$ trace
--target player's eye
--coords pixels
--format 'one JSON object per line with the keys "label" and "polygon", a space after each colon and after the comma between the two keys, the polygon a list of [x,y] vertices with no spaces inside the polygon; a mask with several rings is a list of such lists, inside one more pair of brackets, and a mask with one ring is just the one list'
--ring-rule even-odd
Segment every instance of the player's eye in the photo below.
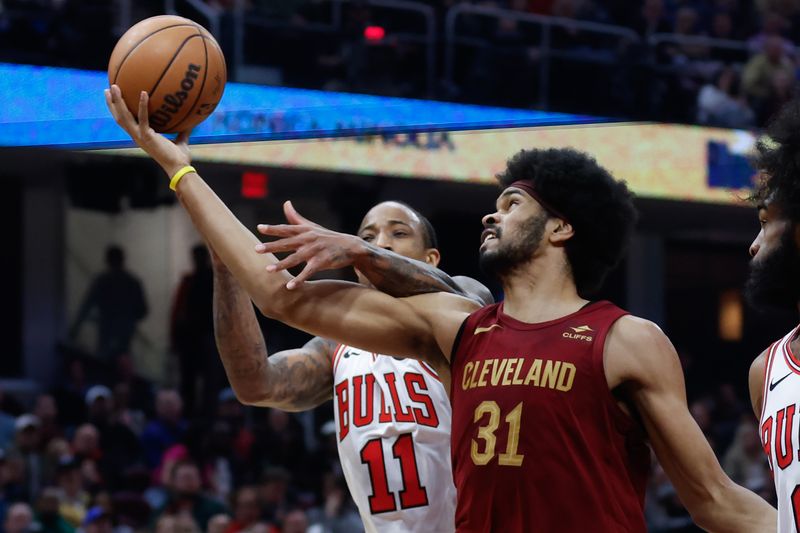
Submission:
{"label": "player's eye", "polygon": [[408,236],[408,233],[403,231],[396,231],[392,234],[396,238],[403,238]]}
{"label": "player's eye", "polygon": [[365,242],[370,242],[374,240],[374,236],[370,234],[366,234],[361,236],[362,240],[367,241]]}

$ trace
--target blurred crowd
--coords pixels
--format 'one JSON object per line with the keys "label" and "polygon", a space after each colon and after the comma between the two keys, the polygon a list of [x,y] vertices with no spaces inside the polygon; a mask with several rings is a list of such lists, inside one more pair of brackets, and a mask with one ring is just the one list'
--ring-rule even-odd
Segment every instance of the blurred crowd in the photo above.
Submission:
{"label": "blurred crowd", "polygon": [[[428,83],[426,27],[421,16],[379,2],[318,0],[247,1],[244,20],[243,59],[248,68],[232,72],[234,78],[304,87],[417,97],[429,97],[517,107],[533,107],[545,103],[550,109],[742,128],[760,126],[795,92],[798,76],[797,44],[800,40],[800,0],[493,0],[460,3],[454,0],[419,0],[435,9],[437,30],[433,91]],[[103,69],[120,29],[120,0],[0,0],[0,60]],[[445,80],[445,16],[449,7],[467,3],[506,11],[493,17],[466,14],[457,18],[453,78]],[[205,0],[219,14],[219,38],[227,52],[234,46],[233,0]],[[543,25],[518,19],[515,12],[559,17],[549,31],[549,46],[542,46]],[[133,21],[164,11],[164,3],[158,0],[135,2],[129,16]],[[581,22],[598,23],[630,31],[609,33],[602,28],[581,26]],[[175,3],[186,16],[202,17],[185,2]],[[340,22],[332,21],[334,11],[340,13]],[[382,31],[365,31],[377,25]]]}
{"label": "blurred crowd", "polygon": [[[139,278],[126,267],[122,248],[112,245],[106,252],[106,267],[91,283],[71,329],[73,336],[89,318],[97,322],[98,340],[94,353],[67,352],[58,384],[30,398],[0,393],[0,523],[4,532],[181,532],[348,533],[362,530],[360,519],[347,490],[339,461],[330,402],[309,413],[292,414],[277,410],[243,406],[227,384],[214,346],[211,313],[213,279],[207,254],[201,245],[192,249],[193,270],[185,275],[172,297],[172,350],[181,367],[175,388],[155,384],[138,374],[129,351],[132,334],[148,310]],[[775,503],[773,486],[750,404],[732,385],[695,378],[689,356],[684,354],[691,411],[731,479]],[[658,533],[698,531],[654,458],[646,505],[649,530]],[[285,338],[272,351],[297,347]]]}

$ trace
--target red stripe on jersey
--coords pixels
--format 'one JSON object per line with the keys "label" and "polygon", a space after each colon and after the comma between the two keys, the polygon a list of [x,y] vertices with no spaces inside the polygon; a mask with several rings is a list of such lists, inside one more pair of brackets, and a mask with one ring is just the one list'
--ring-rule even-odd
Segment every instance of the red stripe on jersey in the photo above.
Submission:
{"label": "red stripe on jersey", "polygon": [[333,362],[333,371],[335,375],[335,373],[337,369],[339,358],[344,351],[345,350],[345,346],[341,344],[339,344],[335,352],[334,351]]}
{"label": "red stripe on jersey", "polygon": [[441,383],[441,380],[434,370],[426,363],[422,361],[418,361],[418,362],[422,369],[435,379]]}
{"label": "red stripe on jersey", "polygon": [[790,334],[787,339],[784,348],[784,354],[785,360],[790,369],[796,374],[800,374],[800,361],[793,353],[791,349],[791,341],[794,337],[798,328],[796,327]]}
{"label": "red stripe on jersey", "polygon": [[767,354],[767,360],[765,366],[762,401],[761,415],[759,419],[759,423],[763,422],[764,413],[767,402],[767,398],[769,385],[769,377],[771,374],[772,365],[774,361],[775,352],[781,341],[776,341],[771,345]]}

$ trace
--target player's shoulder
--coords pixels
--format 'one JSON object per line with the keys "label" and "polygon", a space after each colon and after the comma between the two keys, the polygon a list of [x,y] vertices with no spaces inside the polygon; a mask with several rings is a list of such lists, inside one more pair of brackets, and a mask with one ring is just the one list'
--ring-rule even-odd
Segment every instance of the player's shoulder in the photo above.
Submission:
{"label": "player's shoulder", "polygon": [[668,338],[657,324],[649,320],[631,315],[626,315],[619,318],[610,329],[605,345],[604,356],[605,370],[610,383],[618,384],[627,381],[642,383],[653,383],[662,378],[667,379],[677,378],[678,373],[682,376],[680,361],[675,349]]}
{"label": "player's shoulder", "polygon": [[769,357],[773,344],[760,353],[751,363],[748,375],[748,381],[751,403],[756,417],[760,417],[763,402],[764,390],[764,385],[766,378],[766,372]]}
{"label": "player's shoulder", "polygon": [[634,348],[638,349],[650,345],[662,346],[671,345],[668,338],[660,327],[655,322],[633,315],[627,314],[622,316],[614,323],[609,331],[608,338],[608,344],[612,343],[626,349]]}

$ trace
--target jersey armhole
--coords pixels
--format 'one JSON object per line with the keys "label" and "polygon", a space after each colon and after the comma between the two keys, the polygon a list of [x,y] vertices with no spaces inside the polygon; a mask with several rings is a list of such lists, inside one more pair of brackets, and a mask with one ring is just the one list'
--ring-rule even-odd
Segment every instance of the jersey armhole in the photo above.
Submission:
{"label": "jersey armhole", "polygon": [[471,315],[466,317],[460,326],[456,336],[455,337],[451,350],[449,364],[450,368],[452,369],[455,362],[462,335],[466,327],[466,324],[469,319]]}
{"label": "jersey armhole", "polygon": [[631,315],[627,311],[620,310],[618,314],[611,320],[607,324],[601,334],[595,339],[592,348],[592,361],[594,380],[600,394],[605,400],[606,405],[612,418],[614,425],[620,433],[625,434],[635,427],[636,422],[633,415],[626,412],[621,408],[613,391],[609,388],[605,370],[605,345],[611,330],[620,318]]}
{"label": "jersey armhole", "polygon": [[331,360],[333,375],[335,375],[338,363],[339,356],[340,356],[342,351],[344,351],[345,346],[342,344],[337,344],[336,348],[333,353]]}

